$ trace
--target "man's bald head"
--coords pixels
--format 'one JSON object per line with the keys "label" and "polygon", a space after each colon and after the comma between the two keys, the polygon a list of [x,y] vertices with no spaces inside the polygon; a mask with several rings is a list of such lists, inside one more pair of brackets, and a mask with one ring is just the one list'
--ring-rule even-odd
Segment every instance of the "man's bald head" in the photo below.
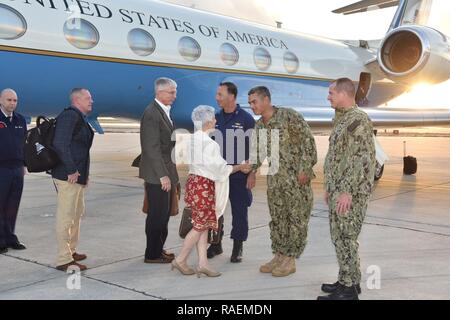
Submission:
{"label": "man's bald head", "polygon": [[17,107],[18,100],[17,93],[12,89],[8,88],[3,90],[2,90],[0,94],[0,104],[3,111],[4,112],[8,115],[10,115],[14,112]]}
{"label": "man's bald head", "polygon": [[15,95],[17,98],[17,94],[13,89],[9,88],[5,88],[7,89],[3,89],[0,93],[0,97],[4,95],[5,94],[9,93]]}
{"label": "man's bald head", "polygon": [[73,88],[70,94],[71,105],[76,108],[80,110],[85,115],[91,112],[92,108],[93,102],[91,94],[88,89],[84,88]]}

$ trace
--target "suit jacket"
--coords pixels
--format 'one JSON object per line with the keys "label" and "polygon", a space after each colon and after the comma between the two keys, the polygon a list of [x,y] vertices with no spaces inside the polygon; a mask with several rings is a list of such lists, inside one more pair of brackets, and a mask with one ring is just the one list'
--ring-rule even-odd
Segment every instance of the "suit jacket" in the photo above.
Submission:
{"label": "suit jacket", "polygon": [[57,118],[53,146],[57,153],[61,161],[51,172],[53,178],[60,180],[67,181],[69,175],[78,171],[80,175],[77,182],[79,184],[86,185],[89,176],[90,162],[90,150],[94,137],[94,133],[89,124],[85,121],[82,113],[74,107],[70,107],[62,112]]}
{"label": "suit jacket", "polygon": [[145,180],[145,182],[152,184],[160,184],[160,178],[167,176],[170,178],[172,185],[178,184],[179,179],[175,164],[172,161],[171,156],[172,150],[175,146],[175,141],[171,140],[174,128],[166,114],[157,102],[154,100],[145,110],[141,119],[140,133],[141,149],[141,157],[139,167],[139,177]]}

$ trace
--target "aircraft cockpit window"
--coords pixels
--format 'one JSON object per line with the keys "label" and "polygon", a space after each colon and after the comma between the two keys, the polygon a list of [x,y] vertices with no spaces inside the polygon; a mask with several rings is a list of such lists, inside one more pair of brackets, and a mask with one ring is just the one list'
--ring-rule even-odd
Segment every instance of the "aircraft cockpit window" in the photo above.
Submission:
{"label": "aircraft cockpit window", "polygon": [[186,60],[192,62],[196,61],[201,55],[201,48],[198,42],[194,39],[186,36],[181,38],[178,45],[178,49],[181,56]]}
{"label": "aircraft cockpit window", "polygon": [[295,54],[289,51],[284,54],[284,66],[287,72],[290,73],[295,73],[298,71],[299,65],[299,60]]}
{"label": "aircraft cockpit window", "polygon": [[264,48],[260,47],[255,49],[254,54],[254,61],[257,68],[262,71],[266,71],[271,66],[272,60],[270,53]]}
{"label": "aircraft cockpit window", "polygon": [[132,30],[128,33],[128,43],[131,50],[136,54],[140,56],[146,56],[150,55],[154,52],[156,48],[156,44],[155,40],[151,34],[144,30],[136,28]]}
{"label": "aircraft cockpit window", "polygon": [[19,38],[24,35],[27,29],[27,25],[25,20],[23,16],[19,12],[12,8],[4,4],[0,4],[0,39],[9,40],[13,40]]}
{"label": "aircraft cockpit window", "polygon": [[66,38],[69,43],[76,47],[80,49],[90,49],[94,47],[98,44],[100,37],[98,32],[94,25],[87,21],[83,19],[73,18],[66,21],[64,25],[63,31]]}
{"label": "aircraft cockpit window", "polygon": [[220,48],[220,55],[221,59],[226,65],[231,66],[235,65],[239,60],[239,53],[236,47],[233,45],[229,43],[224,43]]}

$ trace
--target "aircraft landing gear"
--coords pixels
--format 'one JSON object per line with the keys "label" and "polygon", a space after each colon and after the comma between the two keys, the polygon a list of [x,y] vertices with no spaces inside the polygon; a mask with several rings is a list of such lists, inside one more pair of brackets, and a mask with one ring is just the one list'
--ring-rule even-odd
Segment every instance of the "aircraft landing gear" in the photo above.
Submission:
{"label": "aircraft landing gear", "polygon": [[375,181],[376,181],[380,180],[383,174],[384,170],[384,165],[385,164],[381,165],[377,162],[376,164],[375,173]]}

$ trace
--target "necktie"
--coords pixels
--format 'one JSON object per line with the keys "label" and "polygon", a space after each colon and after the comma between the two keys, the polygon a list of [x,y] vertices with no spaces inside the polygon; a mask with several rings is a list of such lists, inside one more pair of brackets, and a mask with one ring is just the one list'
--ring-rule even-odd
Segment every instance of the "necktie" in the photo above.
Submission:
{"label": "necktie", "polygon": [[8,116],[7,118],[11,124],[12,121],[12,116]]}

